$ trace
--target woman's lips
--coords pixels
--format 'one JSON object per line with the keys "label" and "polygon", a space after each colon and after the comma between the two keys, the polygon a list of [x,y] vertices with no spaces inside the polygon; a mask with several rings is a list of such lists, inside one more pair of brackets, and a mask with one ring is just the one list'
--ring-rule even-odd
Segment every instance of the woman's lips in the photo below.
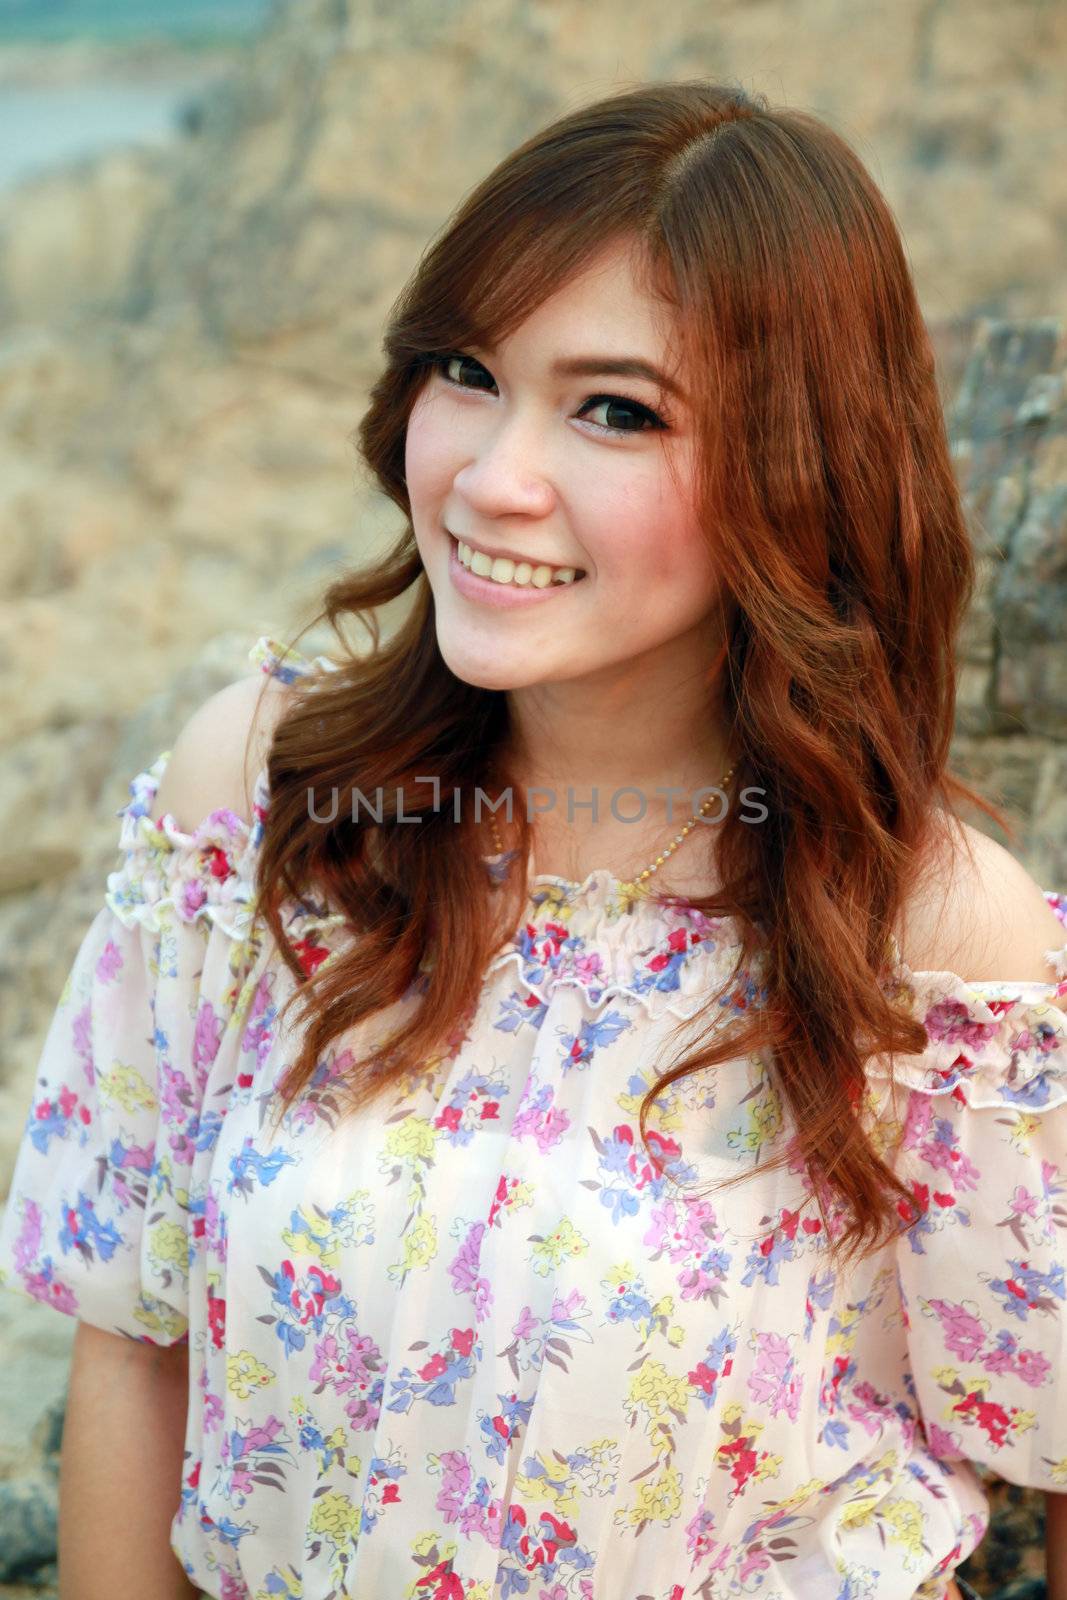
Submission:
{"label": "woman's lips", "polygon": [[451,580],[458,591],[467,598],[503,608],[512,608],[538,603],[576,589],[586,579],[577,577],[569,584],[551,583],[542,588],[528,585],[501,584],[473,573],[460,562],[458,556],[458,542],[454,535],[449,534],[449,569]]}

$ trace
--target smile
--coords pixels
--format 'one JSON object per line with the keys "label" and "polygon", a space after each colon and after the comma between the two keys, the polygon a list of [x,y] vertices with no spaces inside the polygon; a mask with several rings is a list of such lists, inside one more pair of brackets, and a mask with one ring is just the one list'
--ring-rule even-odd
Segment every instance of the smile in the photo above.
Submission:
{"label": "smile", "polygon": [[585,572],[572,566],[553,566],[547,563],[536,563],[529,560],[491,555],[459,539],[455,535],[451,535],[460,565],[477,576],[503,586],[545,588],[550,586],[571,584],[584,578]]}
{"label": "smile", "polygon": [[[581,591],[586,575],[578,576],[574,569],[553,568],[546,564],[514,563],[508,557],[502,571],[514,568],[510,578],[498,578],[478,572],[471,564],[477,554],[482,556],[479,566],[489,563],[490,573],[497,562],[504,563],[506,558],[491,558],[449,535],[449,577],[454,588],[467,600],[492,609],[513,609],[557,603],[565,604],[564,596]],[[570,574],[553,582],[553,573]]]}

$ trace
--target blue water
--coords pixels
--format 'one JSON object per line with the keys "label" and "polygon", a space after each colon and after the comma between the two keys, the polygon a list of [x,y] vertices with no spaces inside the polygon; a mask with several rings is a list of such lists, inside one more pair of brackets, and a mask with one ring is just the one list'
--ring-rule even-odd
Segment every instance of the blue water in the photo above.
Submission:
{"label": "blue water", "polygon": [[[156,0],[0,0],[0,47],[92,41],[99,44],[134,45],[161,39],[171,46],[167,67],[149,72],[127,67],[120,77],[101,66],[98,76],[55,81],[0,81],[0,190],[79,160],[122,147],[157,145],[170,139],[178,128],[183,107],[206,82],[211,69],[202,64],[197,47],[249,38],[260,29],[277,0],[182,0],[177,4]],[[172,54],[175,43],[182,47],[177,57]]]}
{"label": "blue water", "polygon": [[161,144],[171,138],[178,127],[181,108],[194,94],[201,81],[195,77],[159,77],[146,82],[118,81],[50,84],[29,89],[0,86],[0,190],[78,160],[122,147],[141,147]]}
{"label": "blue water", "polygon": [[273,7],[273,0],[163,0],[0,0],[0,44],[88,39],[121,42],[157,37],[193,44],[247,36],[258,28]]}

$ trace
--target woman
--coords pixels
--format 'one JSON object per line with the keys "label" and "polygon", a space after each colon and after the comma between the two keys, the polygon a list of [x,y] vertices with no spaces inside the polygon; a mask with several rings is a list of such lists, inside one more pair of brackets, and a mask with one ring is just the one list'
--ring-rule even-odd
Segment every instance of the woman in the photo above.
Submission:
{"label": "woman", "polygon": [[[1049,1493],[1051,1594],[1063,1600],[1062,1186],[1067,1125],[1067,904],[952,812],[953,798],[983,802],[948,772],[956,639],[975,579],[922,321],[892,216],[852,151],[819,121],[704,82],[646,85],[565,115],[506,159],[458,210],[394,308],[360,447],[405,525],[388,559],[334,582],[324,601],[342,648],[313,662],[263,639],[251,655],[267,674],[223,690],[131,786],[116,869],[50,1029],[1,1239],[13,1283],[80,1320],[62,1471],[61,1580],[67,1595],[313,1596],[670,1600],[731,1595],[880,1600],[957,1595],[952,1573],[981,1540],[988,1512],[974,1463]],[[410,590],[408,619],[383,643],[376,610]],[[347,646],[339,624],[352,613],[371,625],[371,649]]]}

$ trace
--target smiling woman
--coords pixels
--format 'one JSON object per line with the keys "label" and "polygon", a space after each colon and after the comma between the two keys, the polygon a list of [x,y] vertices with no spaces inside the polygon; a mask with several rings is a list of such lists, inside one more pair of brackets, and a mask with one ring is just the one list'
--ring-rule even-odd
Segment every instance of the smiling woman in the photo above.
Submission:
{"label": "smiling woman", "polygon": [[[63,991],[45,1046],[0,1244],[12,1283],[111,1335],[189,1352],[185,1453],[136,1447],[163,1415],[148,1387],[123,1429],[130,1461],[170,1462],[171,1543],[185,1576],[218,1600],[425,1595],[431,1600],[946,1600],[989,1515],[978,1466],[1053,1495],[1067,1484],[1063,1193],[1067,1187],[1067,900],[954,814],[969,791],[949,771],[958,636],[975,569],[945,436],[929,344],[892,214],[853,151],[815,118],[700,80],[645,85],[573,111],[526,141],[466,198],[395,303],[359,443],[402,526],[386,558],[338,577],[324,597],[339,651],[312,661],[265,638],[250,653],[278,692],[254,704],[245,680],[212,700],[130,787],[116,868]],[[75,1477],[117,1525],[127,1507],[82,1457]],[[1063,1600],[1060,1502],[1050,1499],[1050,1600]],[[383,643],[378,610],[405,595],[409,612]],[[353,650],[342,622],[366,621],[373,648]],[[148,1556],[126,1588],[158,1593]]]}

